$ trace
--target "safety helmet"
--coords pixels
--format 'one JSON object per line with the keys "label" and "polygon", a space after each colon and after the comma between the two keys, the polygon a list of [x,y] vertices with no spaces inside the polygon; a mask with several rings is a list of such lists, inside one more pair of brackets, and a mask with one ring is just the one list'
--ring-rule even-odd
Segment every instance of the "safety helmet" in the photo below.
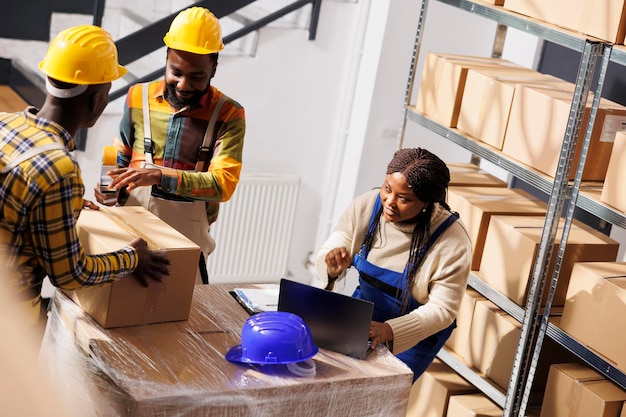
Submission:
{"label": "safety helmet", "polygon": [[241,333],[241,345],[234,346],[224,355],[228,361],[256,364],[286,364],[308,360],[317,354],[318,348],[313,341],[310,330],[304,321],[296,314],[280,311],[269,311],[255,314],[246,320]]}
{"label": "safety helmet", "polygon": [[114,81],[127,73],[127,69],[119,65],[117,49],[113,39],[109,33],[98,26],[86,25],[80,25],[62,31],[51,41],[46,55],[39,65],[40,70],[49,77],[63,82],[82,85],[97,84],[102,84]]}
{"label": "safety helmet", "polygon": [[170,48],[197,54],[205,55],[220,52],[224,47],[222,40],[220,24],[218,20],[208,9],[195,6],[180,12],[173,20],[168,31],[163,39],[165,44]]}

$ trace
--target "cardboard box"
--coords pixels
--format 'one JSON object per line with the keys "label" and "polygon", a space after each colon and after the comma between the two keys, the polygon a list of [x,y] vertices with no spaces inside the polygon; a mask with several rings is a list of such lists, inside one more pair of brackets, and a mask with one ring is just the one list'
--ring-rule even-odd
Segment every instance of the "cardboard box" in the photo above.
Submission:
{"label": "cardboard box", "polygon": [[486,300],[486,298],[472,288],[467,288],[458,311],[456,319],[456,327],[446,342],[445,347],[454,352],[460,357],[464,359],[470,357],[470,346],[467,342],[470,336],[471,326],[475,305],[478,300]]}
{"label": "cardboard box", "polygon": [[450,173],[450,179],[449,186],[474,186],[497,187],[507,187],[507,183],[477,166],[477,165],[469,163],[465,164],[461,163],[446,163]]}
{"label": "cardboard box", "polygon": [[141,206],[131,206],[97,210],[83,210],[77,223],[78,233],[86,253],[97,254],[119,250],[136,237],[143,237],[148,243],[149,248],[163,250],[170,262],[169,268],[170,274],[161,282],[151,281],[146,289],[132,275],[115,282],[95,287],[89,287],[69,292],[70,297],[100,324],[106,328],[137,325],[188,319],[200,253],[200,247]]}
{"label": "cardboard box", "polygon": [[626,325],[626,262],[588,262],[578,263],[573,268],[567,293],[567,297],[559,327],[621,370],[626,372],[626,336],[624,332]]}
{"label": "cardboard box", "polygon": [[481,393],[479,394],[455,395],[450,397],[447,414],[447,417],[503,417],[503,410],[485,395]]}
{"label": "cardboard box", "polygon": [[[249,315],[228,292],[236,286],[220,285],[198,285],[194,292],[189,320],[143,326],[103,329],[66,297],[61,294],[53,298],[48,332],[42,346],[44,356],[54,378],[63,382],[66,394],[74,401],[84,401],[84,409],[95,410],[103,417],[144,417],[165,416],[190,417],[320,416],[337,417],[368,415],[405,417],[412,380],[412,371],[383,346],[372,351],[364,361],[323,349],[312,358],[315,367],[315,376],[299,376],[289,371],[285,365],[250,365],[228,362],[225,358],[226,351],[241,342],[241,329]],[[79,323],[95,328],[101,335],[94,332],[75,334],[73,330]],[[76,346],[87,346],[87,351],[78,350]],[[67,377],[68,370],[73,372],[72,378]]]}
{"label": "cardboard box", "polygon": [[456,127],[468,70],[472,68],[503,68],[518,69],[522,67],[509,61],[497,58],[488,58],[473,56],[448,54],[429,52],[425,60],[415,110],[426,115],[446,127]]}
{"label": "cardboard box", "polygon": [[[545,216],[496,216],[491,217],[484,245],[483,257],[478,274],[483,281],[519,305],[524,306],[527,300],[535,259],[539,250],[545,220]],[[554,306],[563,306],[572,269],[576,262],[595,261],[616,261],[620,243],[575,219],[570,228],[566,247],[561,261],[560,272],[552,304]],[[552,256],[547,270],[553,270],[558,254],[558,249],[563,231],[564,219],[560,219],[552,251]],[[552,278],[551,273],[546,280],[543,302],[545,302]]]}
{"label": "cardboard box", "polygon": [[445,417],[447,413],[449,398],[454,395],[475,393],[479,390],[464,379],[446,364],[436,358],[428,368],[413,385],[411,389],[408,407],[406,417]]}
{"label": "cardboard box", "polygon": [[472,244],[472,270],[479,270],[484,244],[491,215],[545,215],[547,211],[547,205],[543,202],[525,191],[520,189],[496,187],[448,187],[448,203],[453,211],[457,211],[468,231]]}
{"label": "cardboard box", "polygon": [[542,405],[540,417],[619,417],[626,397],[626,392],[594,370],[585,365],[565,363],[551,366],[547,386]]}
{"label": "cardboard box", "polygon": [[480,300],[476,302],[471,327],[469,343],[470,357],[465,360],[480,373],[484,375],[504,390],[508,387],[517,347],[521,331],[521,324],[511,316],[499,308],[492,302],[488,300]]}
{"label": "cardboard box", "polygon": [[531,18],[546,22],[552,22],[559,10],[558,1],[552,0],[553,1],[535,0],[506,0],[504,6],[505,9],[518,13]]}
{"label": "cardboard box", "polygon": [[[510,115],[502,151],[508,156],[552,177],[556,174],[567,124],[569,119],[573,90],[555,86],[519,85],[512,102]],[[588,151],[586,162],[582,177],[582,181],[603,181],[606,174],[616,132],[623,129],[626,119],[626,107],[602,98],[598,107]],[[574,156],[570,179],[574,179],[585,133],[583,128]],[[586,125],[592,102],[590,96],[581,124]]]}
{"label": "cardboard box", "polygon": [[609,161],[606,177],[604,181],[600,197],[601,201],[623,212],[626,212],[626,164],[622,161],[626,160],[626,131],[619,131],[616,135]]}
{"label": "cardboard box", "polygon": [[466,83],[460,108],[457,127],[466,134],[487,144],[498,150],[502,149],[512,103],[517,84],[565,83],[554,77],[531,69],[509,70],[505,71],[489,69],[472,68],[468,70]]}
{"label": "cardboard box", "polygon": [[[463,358],[466,363],[500,387],[503,391],[507,390],[509,384],[522,324],[488,300],[476,300],[468,342],[469,346],[469,355]],[[532,389],[533,393],[540,393],[544,391],[550,365],[566,361],[570,362],[579,361],[577,357],[557,343],[546,337],[544,341],[535,372]]]}

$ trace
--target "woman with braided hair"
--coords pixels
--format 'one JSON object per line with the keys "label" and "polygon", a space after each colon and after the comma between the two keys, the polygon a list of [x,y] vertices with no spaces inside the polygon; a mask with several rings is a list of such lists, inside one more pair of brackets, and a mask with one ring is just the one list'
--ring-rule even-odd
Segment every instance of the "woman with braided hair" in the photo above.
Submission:
{"label": "woman with braided hair", "polygon": [[428,367],[455,327],[455,318],[468,282],[471,259],[471,241],[457,214],[452,212],[445,201],[450,175],[446,164],[434,154],[422,148],[405,148],[397,151],[388,165],[382,186],[356,197],[341,218],[330,236],[319,250],[316,262],[317,272],[327,289],[333,289],[336,281],[344,278],[349,267],[354,266],[359,274],[359,284],[352,296],[374,302],[374,310],[370,331],[372,347],[385,342],[390,350],[414,371],[414,382]]}

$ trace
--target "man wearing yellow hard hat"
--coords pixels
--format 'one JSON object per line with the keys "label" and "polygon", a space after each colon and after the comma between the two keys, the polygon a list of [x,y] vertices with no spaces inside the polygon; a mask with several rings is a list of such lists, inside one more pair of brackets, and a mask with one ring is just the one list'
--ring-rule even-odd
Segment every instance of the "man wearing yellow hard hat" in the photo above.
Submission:
{"label": "man wearing yellow hard hat", "polygon": [[[219,52],[224,49],[219,21],[209,10],[201,7],[191,7],[180,12],[174,19],[164,39],[167,50],[165,78],[161,80],[132,86],[127,95],[117,140],[119,169],[109,172],[114,179],[111,185],[119,190],[117,203],[128,205],[142,205],[200,246],[202,252],[200,256],[197,283],[208,283],[205,259],[215,248],[215,243],[209,234],[210,224],[217,218],[219,203],[229,200],[234,192],[240,176],[245,129],[245,114],[242,106],[210,84],[217,67]],[[107,199],[96,186],[94,191],[99,202],[105,204]]]}
{"label": "man wearing yellow hard hat", "polygon": [[45,58],[40,62],[40,69],[46,76],[46,99],[40,110],[30,107],[19,113],[0,113],[0,251],[3,274],[30,316],[33,323],[38,322],[40,311],[40,292],[43,280],[47,275],[53,285],[66,289],[73,289],[118,280],[132,273],[144,284],[148,285],[147,278],[161,280],[167,272],[168,261],[162,254],[148,250],[144,239],[135,239],[119,251],[97,255],[86,255],[77,234],[76,222],[83,205],[84,187],[79,166],[70,152],[75,149],[74,135],[79,129],[93,126],[107,105],[111,82],[123,76],[127,70],[118,63],[116,46],[109,33],[98,27],[86,25],[69,28],[59,33],[51,42]]}

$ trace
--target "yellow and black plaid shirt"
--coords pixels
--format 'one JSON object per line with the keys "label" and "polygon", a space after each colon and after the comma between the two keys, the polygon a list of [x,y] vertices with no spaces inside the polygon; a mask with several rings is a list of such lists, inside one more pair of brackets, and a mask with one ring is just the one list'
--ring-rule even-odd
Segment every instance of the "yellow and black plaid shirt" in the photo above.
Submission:
{"label": "yellow and black plaid shirt", "polygon": [[34,147],[56,142],[64,144],[67,149],[49,150],[34,156],[19,164],[5,174],[0,174],[0,250],[6,254],[6,265],[16,273],[2,275],[15,277],[11,285],[27,299],[35,298],[39,293],[43,278],[48,275],[53,285],[66,289],[100,284],[121,278],[134,270],[138,262],[136,251],[130,246],[113,253],[98,255],[86,255],[77,235],[76,222],[83,206],[84,186],[79,166],[70,151],[76,147],[73,138],[60,125],[37,116],[37,111],[33,106],[20,113],[0,113],[0,169],[4,168],[19,155]]}

